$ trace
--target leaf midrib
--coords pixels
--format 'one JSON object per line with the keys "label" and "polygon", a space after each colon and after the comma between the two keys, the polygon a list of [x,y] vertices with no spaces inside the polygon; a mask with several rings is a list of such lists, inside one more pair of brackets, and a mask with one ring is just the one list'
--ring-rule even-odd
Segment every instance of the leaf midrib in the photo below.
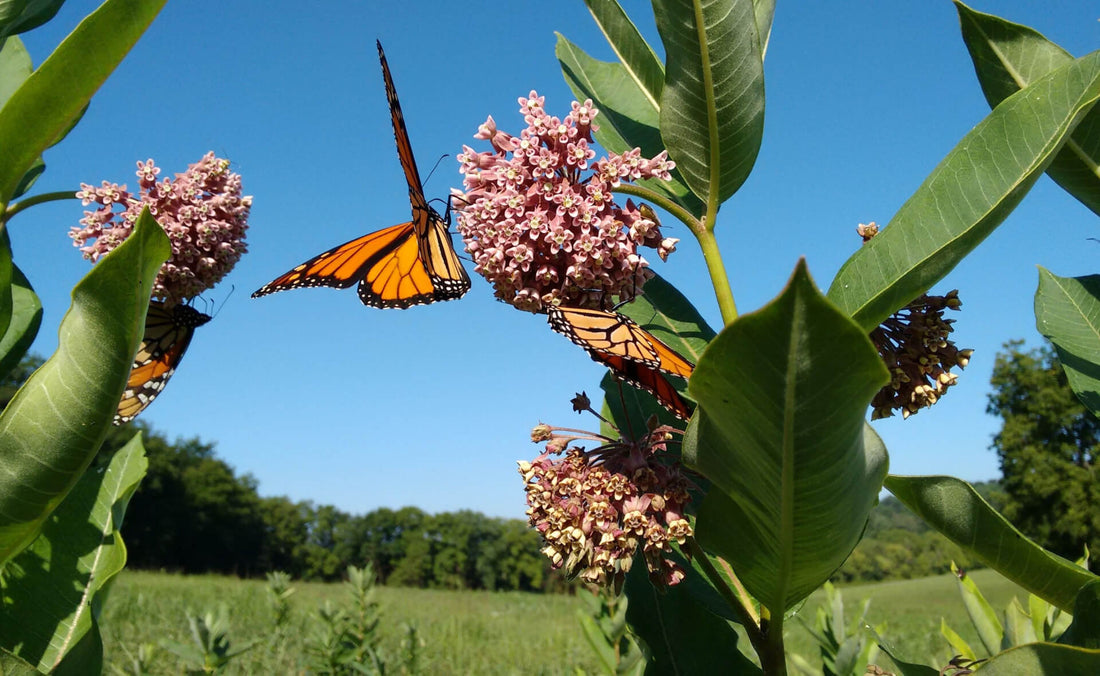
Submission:
{"label": "leaf midrib", "polygon": [[[895,282],[923,267],[930,261],[938,258],[939,254],[970,234],[1004,203],[1004,197],[1012,194],[1023,184],[1035,176],[1035,168],[1040,165],[1050,156],[1051,152],[1042,152],[1036,155],[1036,160],[1029,164],[1028,169],[1003,192],[1003,197],[983,212],[981,216],[954,236],[943,241],[941,245],[930,250],[928,254],[917,260],[899,275],[894,278]],[[1100,99],[1100,92],[1085,101],[1079,98],[1073,109],[1075,113],[1067,119],[1067,123],[1059,126],[1062,132],[1051,138],[1046,147],[1057,145],[1055,142],[1065,138],[1070,125],[1087,105]],[[894,283],[889,283],[853,310],[851,316],[855,318],[860,317],[865,309],[875,304],[879,299],[885,296],[893,289]]]}
{"label": "leaf midrib", "polygon": [[[983,28],[981,24],[971,21],[990,49],[1000,62],[1019,89],[1025,89],[1030,83],[1017,68],[1014,63],[1004,51],[999,47],[999,43],[992,38]],[[1063,146],[1072,152],[1090,171],[1094,175],[1100,178],[1100,163],[1096,162],[1071,136]],[[1073,56],[1056,44],[1049,43],[1053,46],[1058,48],[1067,58],[1061,65],[1073,60]]]}
{"label": "leaf midrib", "polygon": [[795,294],[786,358],[787,362],[784,377],[784,398],[779,539],[780,543],[779,564],[774,612],[780,612],[785,607],[790,581],[794,543],[794,518],[795,484],[794,469],[795,457],[794,438],[798,367],[796,358],[799,342],[805,330],[805,309],[801,301],[801,293]]}

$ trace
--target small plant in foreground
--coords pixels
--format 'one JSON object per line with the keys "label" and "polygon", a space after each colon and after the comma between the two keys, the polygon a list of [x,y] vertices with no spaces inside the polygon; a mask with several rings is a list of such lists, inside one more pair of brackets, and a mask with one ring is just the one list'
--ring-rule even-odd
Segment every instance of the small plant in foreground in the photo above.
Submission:
{"label": "small plant in foreground", "polygon": [[400,673],[412,676],[423,672],[425,668],[423,649],[426,643],[421,636],[417,622],[408,622],[403,625],[404,634],[401,644],[401,664]]}
{"label": "small plant in foreground", "polygon": [[122,676],[150,676],[153,672],[150,666],[154,659],[157,649],[156,645],[151,643],[142,643],[138,648],[136,654],[130,652],[124,645],[120,645],[121,649],[125,652],[128,662],[127,667],[120,667],[114,664],[110,665],[114,674]]}
{"label": "small plant in foreground", "polygon": [[628,600],[626,596],[614,594],[605,588],[596,588],[587,593],[582,592],[578,595],[584,600],[587,608],[577,610],[577,615],[586,639],[598,657],[605,674],[628,674],[639,675],[645,672],[646,662],[642,650],[630,632],[626,619]]}
{"label": "small plant in foreground", "polygon": [[[1071,624],[1074,617],[1033,594],[1028,594],[1028,608],[1024,608],[1015,595],[999,616],[982,594],[974,580],[952,562],[951,567],[970,620],[976,630],[987,656],[995,655],[1001,651],[1039,641],[1048,642],[1061,642],[1062,637]],[[946,620],[941,618],[941,633],[951,646],[953,652],[971,661],[978,660],[978,652],[956,632],[949,627]],[[1083,569],[1087,569],[1089,555],[1086,548],[1085,555],[1075,563]]]}
{"label": "small plant in foreground", "polygon": [[230,629],[227,606],[222,603],[215,614],[209,611],[201,615],[191,615],[187,616],[193,642],[191,645],[169,640],[162,640],[161,645],[188,663],[197,667],[188,669],[188,674],[202,674],[217,673],[224,669],[233,659],[253,647],[258,641],[252,641],[236,649],[232,649],[228,634]]}
{"label": "small plant in foreground", "polygon": [[[815,624],[812,628],[803,618],[797,618],[818,644],[822,663],[821,672],[828,676],[859,676],[867,672],[868,666],[875,661],[879,651],[873,633],[866,631],[864,619],[871,603],[870,599],[866,600],[859,617],[852,622],[850,630],[844,623],[844,608],[842,594],[829,581],[824,586],[827,602],[817,608]],[[800,656],[791,654],[792,663],[801,673],[814,674],[819,672]],[[875,632],[882,633],[887,625],[883,623],[873,628]]]}
{"label": "small plant in foreground", "polygon": [[376,632],[380,619],[379,604],[374,600],[375,588],[375,578],[372,566],[368,563],[364,568],[347,567],[348,580],[344,584],[350,602],[344,607],[335,607],[328,601],[317,611],[312,633],[307,639],[307,652],[310,658],[310,668],[319,674],[339,675],[356,673],[385,674],[385,662],[378,648],[379,638]]}
{"label": "small plant in foreground", "polygon": [[266,576],[267,582],[266,591],[271,610],[272,624],[272,631],[268,638],[268,642],[277,658],[281,658],[285,651],[286,641],[291,631],[291,606],[289,600],[296,590],[290,586],[290,577],[287,573],[280,571],[268,572]]}

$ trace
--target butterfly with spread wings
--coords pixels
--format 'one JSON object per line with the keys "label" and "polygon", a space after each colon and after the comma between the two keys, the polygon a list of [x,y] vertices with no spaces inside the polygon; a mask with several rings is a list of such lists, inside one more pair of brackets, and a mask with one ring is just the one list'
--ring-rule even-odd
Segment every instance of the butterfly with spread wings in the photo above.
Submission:
{"label": "butterfly with spread wings", "polygon": [[551,307],[548,311],[548,320],[551,327],[585,349],[594,360],[608,367],[616,377],[653,394],[662,405],[676,416],[685,420],[691,417],[692,409],[683,399],[672,384],[661,374],[668,374],[686,379],[691,376],[694,366],[675,351],[627,317],[616,312],[581,308]]}
{"label": "butterfly with spread wings", "polygon": [[168,310],[162,301],[152,300],[149,306],[142,342],[132,365],[129,379],[113,421],[116,426],[129,422],[149,406],[164,388],[178,366],[193,337],[194,329],[209,322],[211,317],[187,305],[179,304]]}
{"label": "butterfly with spread wings", "polygon": [[297,266],[254,292],[253,298],[292,288],[318,286],[346,288],[358,282],[358,296],[365,305],[382,308],[406,308],[416,305],[456,299],[464,295],[470,287],[470,280],[457,255],[448,233],[449,219],[440,215],[425,198],[395,88],[382,47],[378,41],[378,49],[399,157],[407,182],[413,220],[365,235],[329,250]]}

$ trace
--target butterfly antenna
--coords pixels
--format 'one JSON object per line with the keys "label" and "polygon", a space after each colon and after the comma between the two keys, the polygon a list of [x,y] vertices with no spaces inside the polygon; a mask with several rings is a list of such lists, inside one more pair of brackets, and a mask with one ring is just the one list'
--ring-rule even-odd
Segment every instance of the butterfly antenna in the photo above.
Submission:
{"label": "butterfly antenna", "polygon": [[225,297],[215,311],[212,316],[212,318],[217,316],[228,300],[232,295],[235,290],[235,285],[231,285],[229,293]]}
{"label": "butterfly antenna", "polygon": [[427,184],[443,159],[449,157],[449,154],[444,154],[438,158],[436,163],[428,174],[424,181],[425,184]]}
{"label": "butterfly antenna", "polygon": [[631,296],[628,300],[624,300],[620,302],[616,309],[627,303],[632,302],[640,295],[644,295],[644,290],[640,290],[638,287],[638,273],[641,262],[640,256],[639,259],[636,263],[632,280]]}

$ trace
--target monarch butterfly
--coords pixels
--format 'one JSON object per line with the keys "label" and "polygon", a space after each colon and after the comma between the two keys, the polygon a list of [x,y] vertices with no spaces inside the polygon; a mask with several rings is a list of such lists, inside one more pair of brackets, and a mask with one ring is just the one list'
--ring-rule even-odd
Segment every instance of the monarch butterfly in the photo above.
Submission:
{"label": "monarch butterfly", "polygon": [[619,378],[654,395],[661,404],[675,415],[683,419],[690,418],[692,410],[661,372],[688,379],[695,367],[674,350],[625,316],[615,312],[580,308],[552,307],[548,310],[548,320],[552,329],[566,336],[574,343],[584,348],[594,360],[608,367]]}
{"label": "monarch butterfly", "polygon": [[683,420],[689,420],[694,410],[683,399],[672,384],[655,368],[628,360],[618,355],[589,351],[594,360],[608,367],[617,378],[649,392],[657,401],[674,415]]}
{"label": "monarch butterfly", "polygon": [[449,221],[432,208],[425,198],[396,92],[382,47],[378,41],[378,49],[399,157],[407,181],[412,213],[411,221],[370,233],[329,250],[299,265],[254,292],[253,298],[292,288],[315,286],[346,288],[358,282],[358,295],[365,305],[382,308],[407,308],[414,305],[457,299],[465,294],[470,287],[470,280],[455,251],[448,234]]}
{"label": "monarch butterfly", "polygon": [[131,421],[147,407],[161,392],[179,364],[193,336],[194,329],[209,322],[211,317],[187,305],[179,304],[168,310],[162,301],[152,300],[149,306],[142,342],[132,365],[127,387],[119,404],[113,421],[116,426]]}

